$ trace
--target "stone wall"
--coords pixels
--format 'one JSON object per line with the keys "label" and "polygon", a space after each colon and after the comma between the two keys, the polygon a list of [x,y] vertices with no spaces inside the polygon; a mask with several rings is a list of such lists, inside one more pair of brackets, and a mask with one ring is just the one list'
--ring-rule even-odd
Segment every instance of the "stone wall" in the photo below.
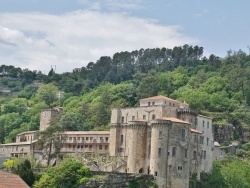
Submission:
{"label": "stone wall", "polygon": [[129,186],[129,184],[133,182],[133,181],[137,181],[141,182],[141,188],[146,188],[150,187],[147,184],[148,182],[153,180],[153,176],[149,175],[141,174],[136,174],[122,173],[118,173],[102,172],[92,171],[93,175],[99,175],[108,176],[102,180],[92,180],[79,187],[82,188],[125,188]]}

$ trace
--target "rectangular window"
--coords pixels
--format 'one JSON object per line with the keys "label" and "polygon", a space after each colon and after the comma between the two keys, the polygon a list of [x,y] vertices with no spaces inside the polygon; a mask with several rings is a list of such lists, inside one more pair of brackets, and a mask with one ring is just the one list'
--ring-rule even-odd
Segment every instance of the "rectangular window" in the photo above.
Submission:
{"label": "rectangular window", "polygon": [[197,135],[195,133],[194,137],[194,141],[196,144],[197,140]]}
{"label": "rectangular window", "polygon": [[118,148],[118,152],[123,152],[123,148]]}
{"label": "rectangular window", "polygon": [[105,150],[108,150],[108,145],[105,145]]}
{"label": "rectangular window", "polygon": [[135,119],[135,116],[132,116],[132,121],[136,120]]}
{"label": "rectangular window", "polygon": [[181,139],[184,140],[185,138],[185,129],[182,129],[181,134]]}
{"label": "rectangular window", "polygon": [[72,140],[72,137],[69,137],[69,140]]}
{"label": "rectangular window", "polygon": [[150,106],[150,102],[148,102],[148,106]]}
{"label": "rectangular window", "polygon": [[122,116],[121,123],[124,123],[124,116]]}
{"label": "rectangular window", "polygon": [[89,140],[89,137],[86,137],[86,140]]}
{"label": "rectangular window", "polygon": [[204,144],[204,136],[200,136],[200,144]]}
{"label": "rectangular window", "polygon": [[172,156],[176,156],[176,147],[173,147],[172,150]]}
{"label": "rectangular window", "polygon": [[149,148],[148,153],[148,158],[150,158],[151,152],[151,146],[149,146],[148,150]]}
{"label": "rectangular window", "polygon": [[203,159],[206,159],[206,150],[204,150],[203,153]]}
{"label": "rectangular window", "polygon": [[197,152],[195,151],[193,151],[193,160],[196,160],[197,158]]}
{"label": "rectangular window", "polygon": [[188,151],[189,150],[185,149],[185,158],[189,157],[188,156]]}
{"label": "rectangular window", "polygon": [[89,148],[92,149],[92,145],[89,145]]}
{"label": "rectangular window", "polygon": [[207,138],[207,146],[209,143],[209,138]]}
{"label": "rectangular window", "polygon": [[99,149],[101,150],[102,149],[102,145],[99,145]]}
{"label": "rectangular window", "polygon": [[178,166],[178,170],[182,170],[182,166]]}
{"label": "rectangular window", "polygon": [[152,105],[155,105],[155,102],[152,102]]}
{"label": "rectangular window", "polygon": [[162,133],[162,131],[159,131],[159,138],[163,138]]}
{"label": "rectangular window", "polygon": [[160,157],[162,153],[162,152],[161,148],[158,148],[158,157]]}
{"label": "rectangular window", "polygon": [[143,115],[143,119],[146,120],[146,115]]}
{"label": "rectangular window", "polygon": [[156,117],[154,113],[152,116],[152,120],[154,120]]}
{"label": "rectangular window", "polygon": [[122,145],[123,141],[123,135],[121,135],[120,138],[120,142]]}
{"label": "rectangular window", "polygon": [[207,129],[209,129],[209,122],[207,122]]}
{"label": "rectangular window", "polygon": [[154,174],[156,177],[158,174],[156,170]]}
{"label": "rectangular window", "polygon": [[151,138],[151,131],[149,131],[148,134],[148,138]]}

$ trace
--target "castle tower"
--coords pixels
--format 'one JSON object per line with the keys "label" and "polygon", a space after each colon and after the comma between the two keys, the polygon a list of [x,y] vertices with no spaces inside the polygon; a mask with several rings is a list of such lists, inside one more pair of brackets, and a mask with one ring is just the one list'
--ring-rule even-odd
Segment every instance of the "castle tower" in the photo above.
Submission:
{"label": "castle tower", "polygon": [[45,109],[41,110],[40,121],[40,129],[38,130],[42,131],[46,130],[49,126],[54,125],[58,122],[58,117],[61,112],[62,112],[62,108],[51,108],[49,109]]}
{"label": "castle tower", "polygon": [[143,168],[145,167],[146,151],[147,145],[146,147],[147,131],[147,123],[142,121],[143,122],[136,121],[135,122],[131,122],[128,127],[128,135],[129,137],[128,142],[128,146],[129,150],[128,153],[127,168],[129,173],[144,173],[147,171]]}

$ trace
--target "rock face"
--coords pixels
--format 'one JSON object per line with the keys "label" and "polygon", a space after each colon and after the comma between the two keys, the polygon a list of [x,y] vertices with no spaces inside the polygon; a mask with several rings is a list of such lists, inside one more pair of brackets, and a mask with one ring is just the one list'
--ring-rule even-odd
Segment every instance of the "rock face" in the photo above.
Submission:
{"label": "rock face", "polygon": [[[151,183],[155,183],[154,182],[153,176],[149,175],[141,174],[130,174],[126,173],[102,172],[91,172],[95,175],[102,175],[107,176],[107,177],[101,180],[92,180],[79,187],[82,188],[124,188],[128,187],[130,183],[136,182],[140,182],[140,187],[142,188],[146,188],[150,187],[148,185],[151,181]],[[149,185],[152,186],[152,184]]]}

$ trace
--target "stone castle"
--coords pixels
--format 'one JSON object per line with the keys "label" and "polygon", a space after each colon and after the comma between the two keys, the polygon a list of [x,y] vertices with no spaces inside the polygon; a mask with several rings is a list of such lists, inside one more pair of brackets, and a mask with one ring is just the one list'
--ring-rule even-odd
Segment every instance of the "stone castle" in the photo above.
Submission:
{"label": "stone castle", "polygon": [[[199,179],[200,172],[208,172],[212,167],[213,160],[222,158],[225,154],[218,149],[218,142],[214,146],[212,131],[212,119],[208,117],[200,115],[195,111],[190,109],[188,103],[184,103],[162,96],[157,96],[148,98],[140,99],[140,107],[118,109],[118,108],[112,109],[110,127],[110,131],[67,131],[63,133],[67,138],[61,142],[61,153],[67,154],[78,153],[97,153],[103,156],[118,157],[122,159],[123,163],[118,167],[113,165],[111,168],[105,168],[106,171],[112,171],[130,173],[136,173],[149,174],[154,176],[160,188],[177,188],[189,186],[189,179],[192,173],[196,173]],[[32,153],[36,156],[40,151],[36,151],[35,144],[37,140],[36,131],[29,131],[17,135],[16,143],[4,144],[0,145],[0,156],[9,157],[16,157]],[[58,108],[56,109],[46,109],[41,111],[40,127],[40,131],[44,130],[48,127],[56,123],[58,115],[61,113],[62,109]],[[97,167],[102,170],[100,166]]]}

